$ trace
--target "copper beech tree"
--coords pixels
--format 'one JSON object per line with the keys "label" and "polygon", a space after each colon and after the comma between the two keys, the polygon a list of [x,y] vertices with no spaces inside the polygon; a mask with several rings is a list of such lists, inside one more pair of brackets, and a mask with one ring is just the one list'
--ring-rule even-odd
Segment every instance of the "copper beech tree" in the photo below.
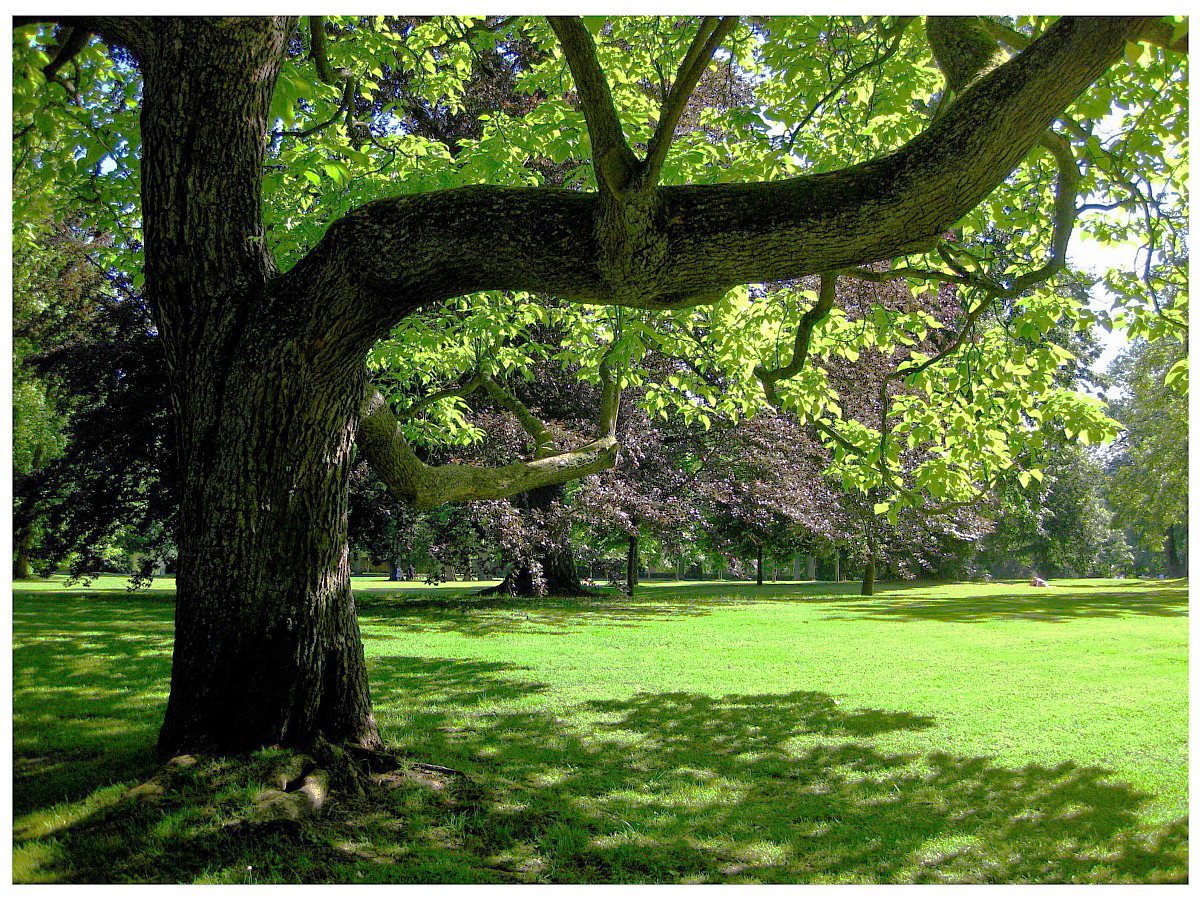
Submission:
{"label": "copper beech tree", "polygon": [[948,82],[946,101],[926,129],[894,151],[839,169],[756,183],[662,185],[662,172],[688,98],[736,21],[703,19],[662,96],[650,140],[631,142],[589,29],[576,17],[549,20],[574,86],[568,92],[585,119],[594,190],[477,185],[396,195],[348,208],[305,253],[280,265],[264,223],[264,182],[275,123],[271,102],[291,44],[310,39],[317,78],[333,83],[346,76],[327,62],[321,18],[102,17],[16,17],[16,28],[45,24],[47,88],[74,90],[72,59],[94,36],[141,74],[137,185],[146,296],[153,307],[178,429],[180,492],[176,628],[170,695],[159,750],[232,752],[273,744],[303,746],[318,738],[370,748],[379,746],[349,576],[346,535],[348,473],[355,442],[395,494],[417,505],[500,497],[580,477],[615,463],[618,393],[609,384],[593,440],[577,448],[544,448],[531,460],[493,468],[426,465],[405,441],[395,412],[366,379],[364,362],[374,343],[412,313],[479,291],[524,291],[572,302],[664,311],[714,302],[733,286],[832,272],[930,248],[1038,146],[1050,125],[1140,37],[1162,40],[1160,20],[1134,17],[1062,18],[1002,64],[988,51],[988,31],[971,17],[935,22],[924,34]]}

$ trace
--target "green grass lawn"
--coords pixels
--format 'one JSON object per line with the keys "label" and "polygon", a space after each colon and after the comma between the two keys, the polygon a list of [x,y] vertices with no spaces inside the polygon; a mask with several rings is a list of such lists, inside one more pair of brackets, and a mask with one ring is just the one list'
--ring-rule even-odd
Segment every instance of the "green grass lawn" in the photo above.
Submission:
{"label": "green grass lawn", "polygon": [[14,881],[274,881],[863,883],[990,882],[1179,882],[1187,879],[1187,582],[1077,581],[1036,590],[1023,585],[886,586],[873,598],[856,597],[853,585],[666,584],[647,586],[638,599],[507,601],[474,599],[463,585],[397,587],[378,578],[355,582],[377,716],[387,741],[413,759],[466,772],[472,783],[409,779],[369,799],[335,798],[322,816],[291,830],[228,827],[259,788],[254,767],[269,765],[269,750],[240,767],[209,760],[159,807],[121,799],[156,768],[150,751],[166,697],[171,631],[170,589],[130,596],[118,580],[69,591],[54,583],[14,591]]}

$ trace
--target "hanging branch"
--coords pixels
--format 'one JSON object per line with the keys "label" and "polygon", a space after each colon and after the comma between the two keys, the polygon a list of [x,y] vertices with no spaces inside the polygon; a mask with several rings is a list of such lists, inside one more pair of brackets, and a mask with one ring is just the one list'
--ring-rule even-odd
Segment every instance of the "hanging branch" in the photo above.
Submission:
{"label": "hanging branch", "polygon": [[791,360],[787,365],[769,370],[761,366],[755,367],[754,374],[762,384],[767,399],[774,406],[778,406],[780,399],[776,391],[776,383],[793,377],[801,371],[807,360],[813,330],[830,312],[836,298],[837,273],[823,273],[821,277],[819,296],[815,305],[803,314],[797,329]]}
{"label": "hanging branch", "polygon": [[60,85],[74,101],[76,105],[82,107],[83,102],[75,83],[59,76],[59,70],[73,59],[86,45],[91,33],[83,27],[69,27],[62,42],[57,48],[53,58],[42,70],[47,81]]}
{"label": "hanging branch", "polygon": [[[1011,299],[1053,277],[1065,268],[1067,247],[1077,212],[1076,205],[1080,174],[1069,141],[1061,135],[1049,130],[1040,142],[1054,157],[1058,166],[1052,232],[1048,257],[1043,266],[1019,276],[1007,288],[984,276],[970,272],[954,259],[948,244],[939,248],[940,256],[954,272],[953,276],[921,270],[923,276],[935,276],[973,286],[982,292],[984,298],[969,310],[954,340],[929,359],[897,368],[883,377],[877,396],[880,413],[880,425],[874,465],[886,487],[905,498],[926,514],[939,514],[971,505],[984,497],[998,482],[1000,473],[988,480],[973,499],[929,506],[921,495],[905,487],[888,465],[887,451],[891,433],[888,421],[890,402],[888,391],[891,383],[921,372],[957,353],[966,342],[980,316],[998,299]],[[755,374],[763,384],[768,401],[778,408],[779,398],[774,386],[777,381],[797,374],[805,361],[813,327],[826,314],[833,301],[834,276],[823,276],[821,299],[801,320],[791,364],[772,370],[756,369]],[[815,426],[846,451],[860,456],[865,450],[839,433],[832,425],[814,419]],[[873,275],[896,277],[894,273],[871,273],[857,270],[855,276],[874,281]],[[827,307],[820,313],[827,289],[830,294]]]}
{"label": "hanging branch", "polygon": [[289,137],[305,138],[322,131],[343,119],[349,134],[353,124],[354,100],[359,90],[359,85],[351,70],[345,68],[335,70],[329,60],[327,39],[324,28],[325,16],[309,16],[310,57],[313,61],[319,82],[333,86],[343,84],[342,95],[336,108],[329,118],[305,129],[282,130],[271,132],[272,138]]}
{"label": "hanging branch", "polygon": [[357,86],[353,80],[346,79],[341,100],[338,106],[330,117],[326,120],[308,128],[295,130],[285,130],[272,132],[273,137],[293,137],[304,138],[328,128],[344,116],[350,116],[352,112],[352,105]]}

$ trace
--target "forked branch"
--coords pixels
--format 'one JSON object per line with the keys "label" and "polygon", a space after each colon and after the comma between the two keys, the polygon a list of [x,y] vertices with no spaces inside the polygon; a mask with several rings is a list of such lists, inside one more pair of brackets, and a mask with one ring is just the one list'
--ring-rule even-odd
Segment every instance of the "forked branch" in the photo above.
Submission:
{"label": "forked branch", "polygon": [[598,186],[602,192],[620,193],[625,190],[639,165],[625,138],[607,80],[600,66],[594,41],[578,16],[548,16],[548,20],[557,37],[573,77],[587,125]]}
{"label": "forked branch", "polygon": [[700,26],[683,60],[670,90],[664,99],[656,129],[650,141],[640,178],[641,183],[648,186],[656,185],[677,125],[691,96],[719,45],[735,26],[738,16],[705,17]]}

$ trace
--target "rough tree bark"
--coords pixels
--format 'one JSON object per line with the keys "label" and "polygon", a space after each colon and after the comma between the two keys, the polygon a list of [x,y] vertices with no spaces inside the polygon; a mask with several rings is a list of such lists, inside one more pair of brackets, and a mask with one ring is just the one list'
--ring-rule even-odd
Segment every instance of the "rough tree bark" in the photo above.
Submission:
{"label": "rough tree bark", "polygon": [[[159,743],[161,752],[234,751],[270,744],[304,745],[316,739],[378,745],[349,580],[346,523],[349,453],[356,433],[397,493],[418,505],[501,496],[597,471],[616,460],[611,433],[575,452],[477,474],[468,467],[428,467],[415,457],[363,383],[363,361],[372,342],[418,306],[480,290],[518,289],[634,307],[668,308],[713,300],[734,284],[796,277],[870,262],[926,246],[985,197],[1017,165],[1060,112],[1119,56],[1126,40],[1153,19],[1062,19],[1013,60],[971,83],[926,132],[893,154],[846,169],[771,183],[657,188],[652,165],[634,158],[601,95],[583,97],[601,189],[598,193],[477,186],[371,202],[334,222],[317,246],[287,273],[277,273],[266,247],[260,200],[269,101],[294,21],[286,18],[95,18],[58,20],[128,48],[143,72],[141,174],[146,289],[164,346],[185,479],[181,497],[176,635],[170,699]],[[569,22],[571,70],[589,73],[586,30]],[[17,26],[54,17],[17,17]]]}
{"label": "rough tree bark", "polygon": [[263,243],[260,191],[268,107],[291,20],[154,19],[136,51],[144,73],[142,185],[147,287],[164,345],[180,437],[181,471],[188,473],[181,499],[177,607],[171,693],[158,745],[164,755],[199,749],[233,751],[276,743],[303,745],[318,737],[370,746],[379,744],[349,580],[346,534],[349,458],[363,392],[363,357],[379,328],[354,311],[354,297],[321,279],[283,290]]}

